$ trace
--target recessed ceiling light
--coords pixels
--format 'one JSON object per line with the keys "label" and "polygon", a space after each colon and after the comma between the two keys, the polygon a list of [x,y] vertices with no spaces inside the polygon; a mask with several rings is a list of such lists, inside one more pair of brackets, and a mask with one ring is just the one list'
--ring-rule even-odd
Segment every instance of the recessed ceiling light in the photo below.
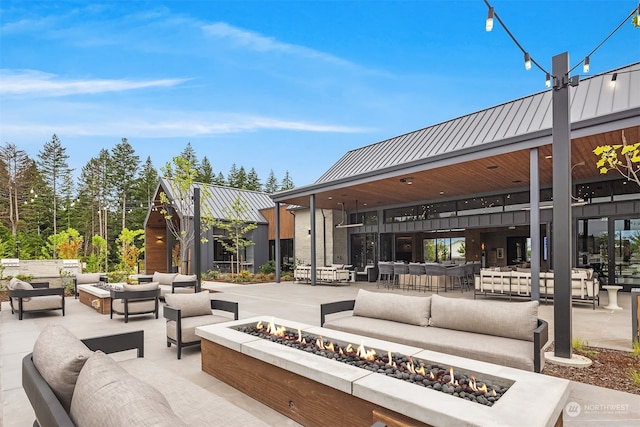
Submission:
{"label": "recessed ceiling light", "polygon": [[545,159],[551,159],[552,157],[552,155],[547,155],[546,154]]}
{"label": "recessed ceiling light", "polygon": [[441,192],[438,194],[443,195],[446,193],[444,191],[439,191]]}
{"label": "recessed ceiling light", "polygon": [[332,200],[333,199],[330,195],[328,198],[328,200]]}

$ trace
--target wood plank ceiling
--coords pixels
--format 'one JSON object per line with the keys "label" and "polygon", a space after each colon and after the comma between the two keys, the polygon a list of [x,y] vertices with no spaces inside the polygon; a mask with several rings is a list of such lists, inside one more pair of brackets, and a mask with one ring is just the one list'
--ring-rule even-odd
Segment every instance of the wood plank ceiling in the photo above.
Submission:
{"label": "wood plank ceiling", "polygon": [[[344,202],[344,209],[365,211],[384,206],[459,198],[476,194],[487,194],[503,192],[508,190],[527,191],[530,183],[529,164],[529,150],[525,149],[503,154],[460,163],[453,165],[404,174],[400,172],[392,178],[381,179],[357,185],[345,184],[344,188],[316,192],[316,208],[340,209]],[[601,176],[595,165],[599,158],[592,153],[596,146],[606,144],[621,144],[621,130],[577,138],[572,141],[572,165],[584,162],[584,166],[575,166],[572,175],[574,182],[592,181]],[[551,144],[539,148],[539,174],[541,187],[550,186],[552,182],[552,173]],[[627,142],[632,143],[640,141],[640,125],[624,129]],[[309,196],[302,196],[278,201],[303,206],[309,206]]]}

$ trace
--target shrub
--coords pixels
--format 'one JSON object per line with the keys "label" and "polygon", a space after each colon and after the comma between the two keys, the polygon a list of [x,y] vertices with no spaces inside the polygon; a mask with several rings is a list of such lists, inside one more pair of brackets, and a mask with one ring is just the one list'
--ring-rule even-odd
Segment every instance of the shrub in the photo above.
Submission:
{"label": "shrub", "polygon": [[252,278],[252,274],[247,270],[241,270],[236,276],[234,280],[234,281],[239,282],[247,282],[251,280]]}
{"label": "shrub", "polygon": [[276,271],[276,267],[275,262],[276,261],[272,260],[267,263],[261,266],[259,270],[261,271],[259,272],[266,274],[273,273]]}

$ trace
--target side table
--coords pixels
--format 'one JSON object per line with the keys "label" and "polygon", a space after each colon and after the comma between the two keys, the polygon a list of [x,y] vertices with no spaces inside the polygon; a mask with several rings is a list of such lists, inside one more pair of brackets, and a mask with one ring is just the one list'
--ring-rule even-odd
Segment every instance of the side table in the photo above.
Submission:
{"label": "side table", "polygon": [[622,286],[612,285],[606,285],[602,288],[607,290],[608,294],[608,305],[602,308],[613,310],[622,310],[622,307],[619,306],[617,302],[617,292],[623,288]]}

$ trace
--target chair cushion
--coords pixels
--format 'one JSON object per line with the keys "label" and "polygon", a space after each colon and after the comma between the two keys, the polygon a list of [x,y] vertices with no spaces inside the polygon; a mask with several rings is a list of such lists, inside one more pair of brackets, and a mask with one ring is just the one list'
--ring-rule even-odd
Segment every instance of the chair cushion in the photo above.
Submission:
{"label": "chair cushion", "polygon": [[40,334],[34,345],[32,357],[35,366],[54,392],[65,409],[69,411],[78,376],[86,361],[94,353],[77,338],[61,325],[48,325]]}
{"label": "chair cushion", "polygon": [[62,301],[63,297],[60,295],[46,295],[44,296],[38,296],[31,298],[23,299],[23,311],[34,311],[43,310],[62,309]]}
{"label": "chair cushion", "polygon": [[159,283],[155,282],[151,282],[149,283],[138,284],[136,285],[123,284],[123,290],[126,291],[146,291],[158,289],[159,285]]}
{"label": "chair cushion", "polygon": [[187,426],[175,415],[163,394],[154,387],[143,381],[134,377],[121,367],[110,357],[99,351],[88,359],[78,378],[75,392],[71,404],[70,415],[75,424],[81,426],[137,426]]}
{"label": "chair cushion", "polygon": [[95,284],[100,282],[101,273],[78,273],[77,272],[76,277],[77,284]]}
{"label": "chair cushion", "polygon": [[498,302],[479,300],[470,300],[444,297],[437,295],[432,295],[431,310],[431,326],[449,329],[530,341],[533,341],[533,332],[537,326],[538,310],[539,301],[519,302]]}
{"label": "chair cushion", "polygon": [[[136,299],[129,299],[128,306],[128,314],[135,314],[150,313],[155,312],[155,299],[142,299],[144,300]],[[125,306],[123,299],[114,299],[112,303],[112,308],[114,312],[120,314],[124,314]]]}
{"label": "chair cushion", "polygon": [[176,273],[164,273],[154,272],[152,280],[152,282],[157,282],[162,285],[171,285],[175,278],[178,274]]}
{"label": "chair cushion", "polygon": [[190,282],[197,281],[197,276],[195,275],[191,275],[177,274],[175,278],[174,277],[173,282]]}
{"label": "chair cushion", "polygon": [[428,326],[429,322],[431,302],[431,297],[420,297],[383,293],[370,292],[360,289],[356,297],[353,315],[388,320],[420,326]]}
{"label": "chair cushion", "polygon": [[[233,320],[232,318],[213,314],[208,315],[189,317],[181,320],[182,330],[182,342],[185,343],[200,341],[201,338],[195,333],[196,327],[204,326]],[[169,320],[166,325],[167,337],[177,340],[177,333],[176,322]]]}
{"label": "chair cushion", "polygon": [[181,318],[205,315],[211,315],[211,299],[209,291],[203,291],[198,293],[180,294],[166,294],[165,297],[166,304],[174,308],[181,310]]}

